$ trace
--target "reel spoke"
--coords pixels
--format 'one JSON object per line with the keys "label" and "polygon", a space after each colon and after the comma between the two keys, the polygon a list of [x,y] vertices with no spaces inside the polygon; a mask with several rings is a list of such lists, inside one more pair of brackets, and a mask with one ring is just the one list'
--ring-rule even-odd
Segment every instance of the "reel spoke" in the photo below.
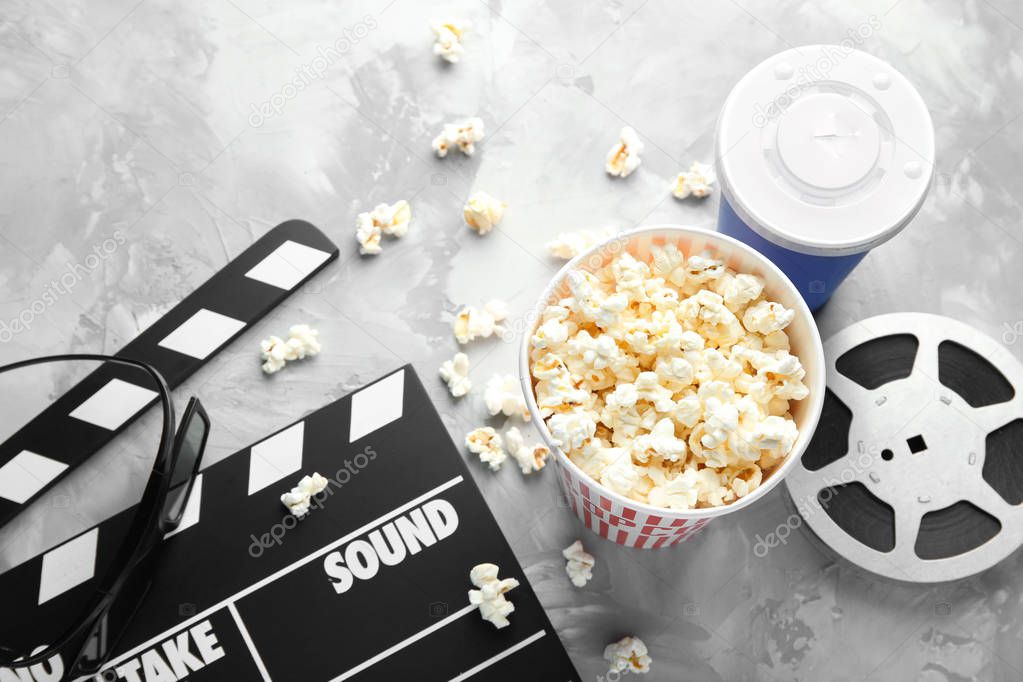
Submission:
{"label": "reel spoke", "polygon": [[982,510],[995,517],[1000,519],[1017,511],[1013,505],[1008,504],[1002,496],[989,484],[982,479],[965,500],[975,505]]}
{"label": "reel spoke", "polygon": [[977,425],[984,434],[988,434],[1017,419],[1023,418],[1023,398],[1018,394],[1012,401],[971,409],[963,412],[964,416]]}
{"label": "reel spoke", "polygon": [[939,378],[939,345],[943,339],[938,335],[931,333],[929,329],[925,332],[913,333],[918,337],[919,344],[913,366],[912,374],[924,377],[937,387],[941,386]]}
{"label": "reel spoke", "polygon": [[921,522],[925,512],[924,507],[915,500],[908,500],[894,506],[895,514],[895,547],[893,551],[907,557],[916,557],[915,547],[920,529]]}
{"label": "reel spoke", "polygon": [[925,583],[954,580],[982,572],[1023,546],[1023,365],[1001,343],[956,320],[924,313],[901,313],[874,317],[846,328],[824,343],[828,365],[827,388],[848,410],[825,410],[817,431],[831,437],[821,438],[810,462],[794,468],[785,482],[807,526],[837,553],[869,571],[897,580]]}
{"label": "reel spoke", "polygon": [[827,386],[846,407],[855,414],[865,407],[872,399],[872,391],[864,387],[833,369],[829,369],[827,381]]}

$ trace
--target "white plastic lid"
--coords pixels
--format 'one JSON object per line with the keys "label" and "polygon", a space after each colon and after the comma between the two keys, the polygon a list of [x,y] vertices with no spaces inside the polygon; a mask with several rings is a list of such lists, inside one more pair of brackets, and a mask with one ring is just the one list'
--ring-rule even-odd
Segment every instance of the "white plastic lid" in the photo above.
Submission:
{"label": "white plastic lid", "polygon": [[893,237],[914,217],[925,199],[934,171],[934,132],[930,115],[920,95],[904,76],[882,60],[848,47],[826,45],[795,48],[771,57],[750,71],[730,92],[717,123],[716,164],[724,196],[749,227],[773,243],[798,252],[816,255],[838,256],[864,252]]}

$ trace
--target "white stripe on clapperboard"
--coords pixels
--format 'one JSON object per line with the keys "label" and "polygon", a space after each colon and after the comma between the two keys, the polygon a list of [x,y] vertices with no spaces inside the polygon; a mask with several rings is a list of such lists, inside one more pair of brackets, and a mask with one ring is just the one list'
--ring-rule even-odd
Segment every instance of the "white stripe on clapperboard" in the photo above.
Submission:
{"label": "white stripe on clapperboard", "polygon": [[476,610],[475,605],[470,605],[427,628],[407,638],[338,676],[334,678],[329,682],[341,682],[348,679],[384,659],[448,625],[472,611]]}
{"label": "white stripe on clapperboard", "polygon": [[479,672],[522,649],[543,637],[547,633],[543,630],[540,630],[529,637],[523,640],[502,652],[481,663],[469,670],[450,680],[450,682],[460,682],[473,676]]}
{"label": "white stripe on clapperboard", "polygon": [[[112,431],[119,430],[124,423],[159,397],[157,392],[114,377],[69,413],[69,417]],[[201,307],[155,345],[204,361],[234,335],[247,327],[250,323]],[[246,277],[289,292],[329,258],[331,253],[287,239],[246,273]],[[50,483],[67,468],[67,464],[26,449],[0,469],[0,497],[18,504],[23,504]]]}
{"label": "white stripe on clapperboard", "polygon": [[[471,604],[439,622],[407,638],[331,680],[329,682],[341,682],[348,679],[416,642],[450,624],[469,613],[476,611],[477,607]],[[454,678],[449,682],[459,682],[467,679],[495,663],[513,654],[541,638],[547,633],[543,629],[524,640],[501,652]]]}
{"label": "white stripe on clapperboard", "polygon": [[[342,682],[350,678],[377,663],[406,648],[412,644],[441,629],[470,613],[477,610],[476,606],[471,604],[433,625],[407,638],[338,676],[334,678],[329,682]],[[449,682],[459,682],[467,679],[479,672],[516,652],[541,638],[546,634],[544,630],[540,630],[524,640],[501,652],[454,678]]]}
{"label": "white stripe on clapperboard", "polygon": [[230,601],[227,606],[250,653],[264,681],[265,682],[270,682],[271,678],[269,676],[264,663],[253,643],[251,636],[234,603]]}
{"label": "white stripe on clapperboard", "polygon": [[[286,575],[311,562],[324,553],[368,533],[372,529],[409,510],[420,505],[439,494],[463,482],[463,476],[457,476],[444,483],[338,539],[316,550],[305,557],[283,568],[187,619],[178,623],[173,627],[151,638],[107,663],[103,669],[108,670],[165,639],[169,635],[184,629],[229,605],[233,605],[239,600]],[[76,678],[75,682],[94,679],[98,676]]]}

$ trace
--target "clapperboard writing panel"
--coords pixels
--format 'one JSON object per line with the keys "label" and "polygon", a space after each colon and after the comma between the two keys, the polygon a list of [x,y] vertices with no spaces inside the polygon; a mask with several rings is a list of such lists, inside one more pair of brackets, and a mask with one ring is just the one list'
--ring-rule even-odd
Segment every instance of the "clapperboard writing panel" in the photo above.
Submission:
{"label": "clapperboard writing panel", "polygon": [[[320,230],[305,221],[295,220],[282,223],[267,233],[119,351],[116,356],[148,362],[160,372],[171,389],[176,388],[225,346],[260,319],[339,254],[337,248]],[[136,384],[142,376],[137,369],[109,364],[99,367],[0,445],[0,525],[9,520],[34,499],[110,441],[158,399],[158,392]]]}
{"label": "clapperboard writing panel", "polygon": [[[205,470],[188,503],[182,526],[168,537],[150,593],[108,667],[126,682],[169,680],[463,680],[567,682],[580,679],[411,365],[405,367]],[[88,596],[91,576],[71,585],[74,563],[99,569],[108,565],[119,529],[131,510],[0,576],[0,593],[12,596],[12,613],[39,611],[48,618],[74,612]],[[516,608],[509,627],[499,630],[481,619],[467,601],[469,568],[484,561],[499,564],[502,577],[516,577],[522,584],[508,595]],[[280,504],[279,495],[314,470],[332,479],[331,492],[304,520],[295,522]],[[59,577],[47,576],[46,562],[64,567]]]}

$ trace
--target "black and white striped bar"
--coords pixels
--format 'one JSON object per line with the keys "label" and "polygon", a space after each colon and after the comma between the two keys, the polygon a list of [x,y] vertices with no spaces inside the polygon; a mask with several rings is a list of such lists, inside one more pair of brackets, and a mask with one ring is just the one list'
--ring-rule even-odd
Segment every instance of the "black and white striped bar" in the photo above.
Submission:
{"label": "black and white striped bar", "polygon": [[[391,681],[395,679],[568,682],[580,679],[418,378],[409,365],[204,470],[188,502],[182,527],[167,537],[150,592],[131,629],[108,666],[114,679],[132,682],[160,679],[219,680]],[[4,611],[25,616],[22,631],[32,634],[83,607],[92,583],[109,566],[131,509],[37,558],[0,575],[0,594],[13,596]],[[507,595],[516,607],[509,627],[497,630],[468,605],[469,568],[484,561],[498,564],[502,577],[516,577],[522,584]],[[296,522],[281,505],[278,497],[313,470],[331,479],[330,491],[305,519]]]}
{"label": "black and white striped bar", "polygon": [[[337,248],[320,230],[305,221],[291,220],[272,229],[122,349],[116,356],[146,361],[158,369],[172,389],[181,384],[222,348],[260,319],[339,254]],[[0,446],[0,526],[50,486],[89,457],[146,410],[158,397],[152,386],[138,385],[144,375],[135,368],[104,365],[81,381]]]}

